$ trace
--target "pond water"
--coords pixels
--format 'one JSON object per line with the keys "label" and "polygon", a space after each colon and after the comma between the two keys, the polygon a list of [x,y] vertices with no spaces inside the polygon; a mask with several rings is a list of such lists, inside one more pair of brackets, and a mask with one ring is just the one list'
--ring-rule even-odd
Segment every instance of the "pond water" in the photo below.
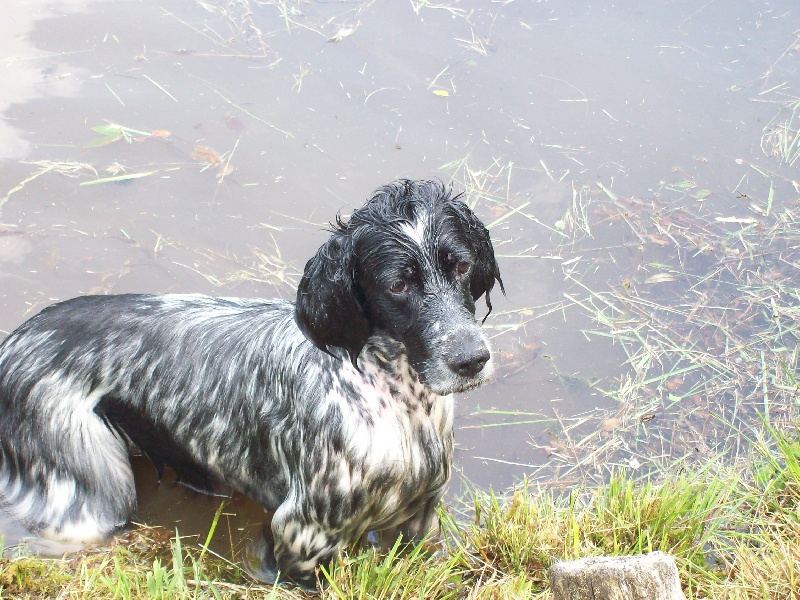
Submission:
{"label": "pond water", "polygon": [[[668,378],[664,352],[652,358],[615,337],[620,327],[597,316],[610,304],[630,297],[667,307],[697,292],[696,282],[739,251],[728,243],[751,235],[768,237],[768,219],[793,212],[800,195],[798,162],[792,164],[793,107],[800,95],[800,10],[794,0],[696,3],[690,0],[610,3],[526,1],[328,1],[208,0],[160,2],[28,0],[9,9],[0,26],[0,331],[4,335],[52,301],[89,293],[180,292],[291,298],[303,265],[325,238],[326,223],[360,205],[375,187],[399,177],[441,179],[454,185],[490,227],[508,296],[493,298],[495,311],[488,321],[500,366],[495,383],[456,398],[456,467],[451,502],[467,487],[505,489],[529,474],[543,484],[577,485],[622,464],[636,469],[661,457],[702,451],[724,435],[709,418],[719,407],[706,402],[705,374],[679,364]],[[204,532],[219,503],[157,479],[151,466],[137,460],[142,521],[196,533]],[[237,496],[228,506],[225,526],[233,539],[263,516]],[[674,435],[651,436],[643,424],[669,417],[688,426]],[[636,401],[622,402],[620,392],[628,380],[641,382]],[[630,345],[652,319],[627,328]],[[9,547],[21,534],[0,520]],[[783,359],[791,363],[792,337],[782,338]],[[681,269],[692,276],[692,286],[681,288]],[[724,398],[747,400],[743,389]]]}

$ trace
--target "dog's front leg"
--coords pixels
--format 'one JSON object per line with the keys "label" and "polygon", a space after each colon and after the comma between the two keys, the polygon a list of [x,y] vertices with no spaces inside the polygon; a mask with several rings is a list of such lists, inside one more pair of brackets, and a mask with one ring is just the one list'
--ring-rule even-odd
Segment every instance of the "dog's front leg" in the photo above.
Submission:
{"label": "dog's front leg", "polygon": [[316,519],[311,515],[307,514],[294,505],[283,503],[274,514],[271,526],[271,541],[265,531],[266,546],[272,550],[272,556],[264,556],[263,568],[277,568],[279,578],[289,580],[309,590],[313,590],[317,588],[316,567],[321,564],[328,565],[345,542],[340,535],[320,525],[325,519]]}
{"label": "dog's front leg", "polygon": [[419,502],[418,509],[409,519],[398,525],[379,532],[380,536],[381,547],[386,551],[393,546],[398,537],[402,537],[403,544],[417,544],[425,540],[436,541],[440,536],[440,524],[437,509],[441,501],[442,494],[437,493],[424,499]]}

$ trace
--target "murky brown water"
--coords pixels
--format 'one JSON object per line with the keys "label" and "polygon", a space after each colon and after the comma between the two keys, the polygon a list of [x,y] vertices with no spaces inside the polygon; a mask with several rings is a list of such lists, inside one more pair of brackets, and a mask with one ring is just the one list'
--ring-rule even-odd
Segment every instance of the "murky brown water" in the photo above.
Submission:
{"label": "murky brown water", "polygon": [[[195,292],[226,295],[291,297],[301,268],[327,234],[321,229],[340,209],[346,214],[379,185],[398,177],[454,179],[456,188],[471,187],[478,214],[488,223],[507,215],[492,231],[508,296],[494,299],[496,316],[489,320],[501,365],[496,383],[457,398],[457,469],[463,481],[503,489],[548,461],[558,420],[614,407],[587,383],[622,372],[626,355],[599,337],[586,338],[587,317],[547,309],[572,291],[563,276],[559,221],[573,202],[573,191],[599,182],[614,194],[657,198],[670,182],[688,180],[713,193],[697,200],[720,212],[741,208],[737,193],[763,196],[770,185],[753,173],[750,163],[779,174],[777,185],[791,195],[792,169],[772,163],[759,148],[763,126],[773,118],[778,100],[798,96],[800,10],[794,0],[695,3],[690,0],[603,3],[513,2],[285,2],[220,0],[155,3],[30,0],[8,9],[0,28],[0,330],[6,333],[50,302],[86,293]],[[170,484],[157,485],[148,466],[139,464],[142,521],[203,533],[218,504]],[[640,244],[601,227],[593,231],[597,255],[596,267],[584,274],[586,285],[617,285],[643,262]],[[257,522],[260,512],[236,498],[228,511],[244,515],[223,524],[233,532]],[[133,175],[138,177],[88,185],[92,180]],[[19,534],[0,521],[12,545]]]}

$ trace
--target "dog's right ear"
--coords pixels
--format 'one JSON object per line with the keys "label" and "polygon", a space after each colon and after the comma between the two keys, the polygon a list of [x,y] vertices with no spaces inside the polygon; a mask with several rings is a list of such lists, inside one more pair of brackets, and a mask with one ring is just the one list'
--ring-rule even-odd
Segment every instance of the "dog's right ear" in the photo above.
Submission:
{"label": "dog's right ear", "polygon": [[355,280],[355,261],[352,237],[345,232],[337,231],[306,264],[303,276],[298,287],[295,316],[297,324],[306,337],[319,349],[331,355],[329,347],[340,347],[347,351],[354,366],[369,336],[370,330],[369,323],[357,295],[357,288]]}

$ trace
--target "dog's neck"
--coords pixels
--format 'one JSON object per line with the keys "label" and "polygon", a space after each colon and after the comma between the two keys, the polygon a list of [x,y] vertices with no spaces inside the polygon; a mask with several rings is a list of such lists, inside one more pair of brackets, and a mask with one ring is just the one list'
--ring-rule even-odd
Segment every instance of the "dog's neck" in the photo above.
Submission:
{"label": "dog's neck", "polygon": [[375,333],[369,339],[362,354],[367,353],[375,357],[379,362],[387,364],[403,361],[407,362],[407,352],[404,344],[400,341],[396,340],[385,334],[379,333]]}
{"label": "dog's neck", "polygon": [[359,358],[359,364],[368,363],[381,372],[389,379],[401,383],[410,390],[415,390],[410,394],[406,394],[406,402],[415,401],[426,413],[430,412],[432,406],[442,397],[431,390],[420,378],[418,374],[409,361],[406,349],[403,343],[385,335],[373,334],[369,339]]}

